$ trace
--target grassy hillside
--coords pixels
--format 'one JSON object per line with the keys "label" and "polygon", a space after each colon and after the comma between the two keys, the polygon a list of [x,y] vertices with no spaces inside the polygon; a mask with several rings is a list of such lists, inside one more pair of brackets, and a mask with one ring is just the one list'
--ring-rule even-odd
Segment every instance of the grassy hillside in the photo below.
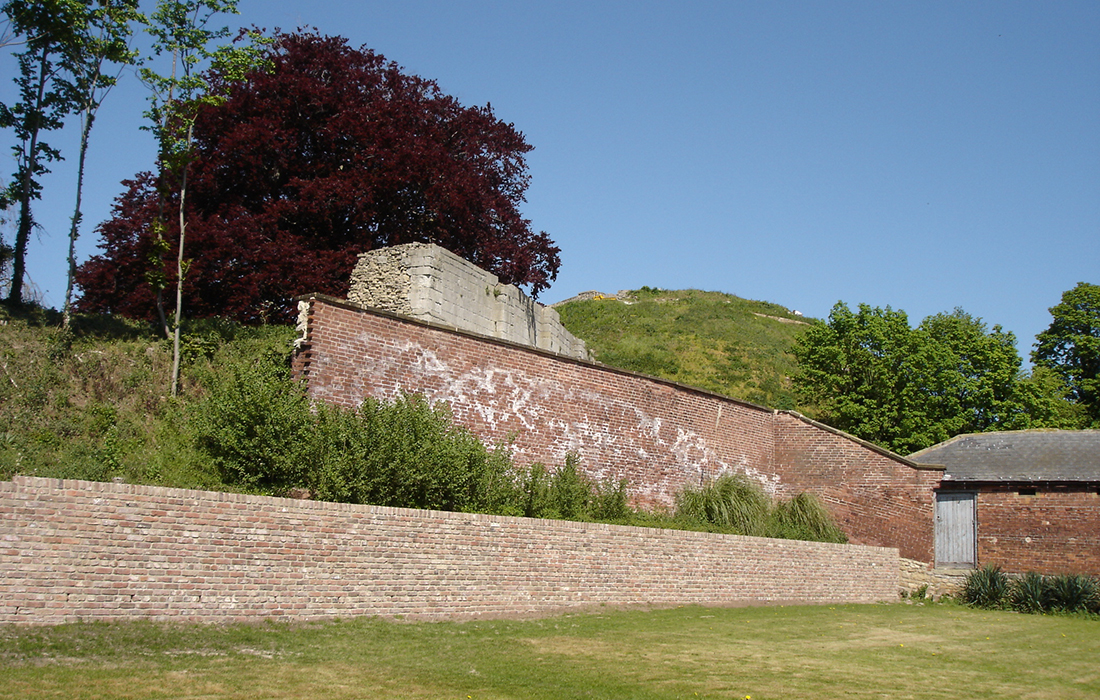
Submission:
{"label": "grassy hillside", "polygon": [[795,370],[795,360],[788,352],[796,336],[814,320],[802,318],[777,304],[747,300],[729,294],[691,290],[668,291],[644,287],[624,297],[569,301],[556,307],[566,328],[587,343],[597,360],[610,366],[672,380],[754,403],[781,409],[797,408],[789,378]]}
{"label": "grassy hillside", "polygon": [[128,482],[192,488],[224,488],[207,458],[195,449],[192,419],[196,403],[216,384],[223,381],[235,368],[272,355],[288,356],[294,327],[243,328],[221,322],[203,321],[191,325],[184,346],[181,397],[172,399],[169,388],[172,347],[147,324],[113,317],[75,317],[72,333],[59,330],[57,313],[38,310],[14,316],[0,305],[0,480],[18,474],[96,480],[123,479]]}

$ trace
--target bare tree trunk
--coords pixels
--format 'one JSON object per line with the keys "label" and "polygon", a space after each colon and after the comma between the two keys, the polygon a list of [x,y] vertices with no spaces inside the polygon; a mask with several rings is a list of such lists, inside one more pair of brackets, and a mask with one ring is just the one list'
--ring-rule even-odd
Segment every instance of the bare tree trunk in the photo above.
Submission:
{"label": "bare tree trunk", "polygon": [[[179,238],[177,260],[176,304],[173,333],[172,395],[177,396],[179,387],[180,363],[180,330],[182,315],[182,290],[185,276],[184,253],[186,223],[185,218],[185,202],[187,190],[189,163],[185,161],[182,167],[180,191],[179,212]],[[193,125],[188,125],[186,144],[190,145],[193,133]]]}
{"label": "bare tree trunk", "polygon": [[78,163],[78,175],[75,207],[71,222],[69,238],[67,286],[63,310],[63,329],[69,329],[71,322],[71,301],[74,284],[75,262],[75,242],[78,236],[78,230],[82,217],[81,207],[82,199],[82,189],[89,136],[94,118],[91,107],[86,105],[82,121],[82,130]]}

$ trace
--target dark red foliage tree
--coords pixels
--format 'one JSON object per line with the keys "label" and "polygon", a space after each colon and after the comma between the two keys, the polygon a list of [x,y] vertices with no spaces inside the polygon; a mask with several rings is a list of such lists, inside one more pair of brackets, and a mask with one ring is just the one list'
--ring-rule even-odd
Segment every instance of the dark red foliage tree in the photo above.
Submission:
{"label": "dark red foliage tree", "polygon": [[[378,247],[418,241],[434,242],[498,275],[503,282],[528,286],[534,296],[556,278],[560,251],[544,233],[534,233],[519,211],[529,179],[524,155],[531,150],[520,131],[494,117],[491,107],[463,107],[431,81],[402,73],[400,67],[368,49],[353,49],[341,38],[299,33],[278,35],[270,50],[271,71],[254,73],[238,85],[225,87],[231,97],[221,106],[205,109],[195,124],[196,155],[189,178],[187,256],[192,259],[184,288],[186,317],[227,316],[246,322],[288,319],[293,312],[291,298],[308,292],[344,295],[357,254]],[[116,200],[112,218],[99,226],[102,253],[82,264],[76,279],[82,290],[79,309],[154,319],[156,295],[146,281],[154,265],[160,265],[174,284],[174,251],[154,247],[158,181],[146,172],[125,183],[129,189]],[[176,240],[170,229],[162,238]]]}

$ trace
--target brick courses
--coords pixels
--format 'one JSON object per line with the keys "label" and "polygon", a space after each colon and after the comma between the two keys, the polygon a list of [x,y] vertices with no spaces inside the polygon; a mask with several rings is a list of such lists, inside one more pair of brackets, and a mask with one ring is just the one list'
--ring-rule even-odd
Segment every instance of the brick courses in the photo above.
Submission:
{"label": "brick courses", "polygon": [[388,399],[403,391],[421,393],[432,401],[447,401],[457,421],[488,442],[510,441],[519,463],[562,464],[568,451],[578,453],[581,467],[596,478],[627,479],[636,505],[671,506],[674,494],[686,485],[700,485],[726,472],[744,473],[774,495],[788,497],[807,490],[819,495],[854,543],[898,547],[904,557],[931,562],[933,542],[933,490],[943,470],[925,467],[789,412],[779,412],[692,388],[530,348],[317,295],[304,299],[307,322],[294,369],[314,399],[354,408],[368,396]]}
{"label": "brick courses", "polygon": [[981,565],[995,564],[1012,573],[1038,572],[1100,575],[1100,495],[1095,488],[1068,487],[1052,488],[1044,484],[1028,484],[1037,489],[1035,495],[1020,495],[1018,487],[1002,485],[985,485],[978,492],[978,560]]}
{"label": "brick courses", "polygon": [[310,619],[357,615],[398,615],[431,618],[540,613],[601,604],[739,604],[765,601],[810,603],[890,601],[897,598],[899,559],[895,549],[787,541],[605,525],[341,504],[108,483],[19,477],[0,484],[0,623],[50,624],[83,620],[153,618],[216,622],[266,617]]}

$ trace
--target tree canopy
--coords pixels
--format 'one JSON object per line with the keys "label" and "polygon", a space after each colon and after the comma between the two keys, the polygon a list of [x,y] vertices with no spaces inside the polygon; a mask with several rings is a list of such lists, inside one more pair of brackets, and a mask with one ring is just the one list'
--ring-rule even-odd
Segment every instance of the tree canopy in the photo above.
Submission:
{"label": "tree canopy", "polygon": [[813,327],[798,339],[793,351],[799,362],[799,373],[793,378],[798,393],[821,421],[905,455],[962,433],[1023,428],[1032,425],[1027,395],[1021,390],[1021,360],[1015,348],[1015,336],[995,326],[990,331],[984,322],[960,309],[927,317],[918,327],[912,328],[904,311],[860,305],[855,313],[840,302],[831,311],[828,323]]}
{"label": "tree canopy", "polygon": [[[344,295],[357,254],[374,248],[416,241],[434,242],[497,274],[503,282],[529,286],[535,296],[557,276],[559,250],[544,233],[535,233],[519,211],[529,179],[524,155],[532,149],[515,127],[496,118],[491,107],[465,107],[430,80],[405,74],[400,67],[367,48],[350,48],[345,39],[309,33],[277,34],[266,50],[270,70],[250,72],[239,83],[215,69],[207,76],[211,89],[227,96],[222,104],[206,106],[195,118],[193,152],[188,181],[186,313],[191,316],[229,316],[245,322],[288,318],[293,296],[310,292]],[[100,226],[102,254],[89,259],[78,272],[82,309],[155,319],[155,292],[148,279],[162,274],[174,281],[176,248],[155,245],[158,195],[172,197],[168,174],[143,173],[124,183],[128,189],[116,200],[112,218]],[[173,240],[172,231],[163,231],[163,239]]]}
{"label": "tree canopy", "polygon": [[1079,282],[1074,288],[1063,293],[1060,303],[1049,309],[1053,319],[1048,329],[1037,335],[1035,349],[1032,354],[1032,361],[1038,366],[1049,368],[1058,374],[1064,381],[1071,399],[1084,407],[1093,427],[1100,427],[1100,285]]}

